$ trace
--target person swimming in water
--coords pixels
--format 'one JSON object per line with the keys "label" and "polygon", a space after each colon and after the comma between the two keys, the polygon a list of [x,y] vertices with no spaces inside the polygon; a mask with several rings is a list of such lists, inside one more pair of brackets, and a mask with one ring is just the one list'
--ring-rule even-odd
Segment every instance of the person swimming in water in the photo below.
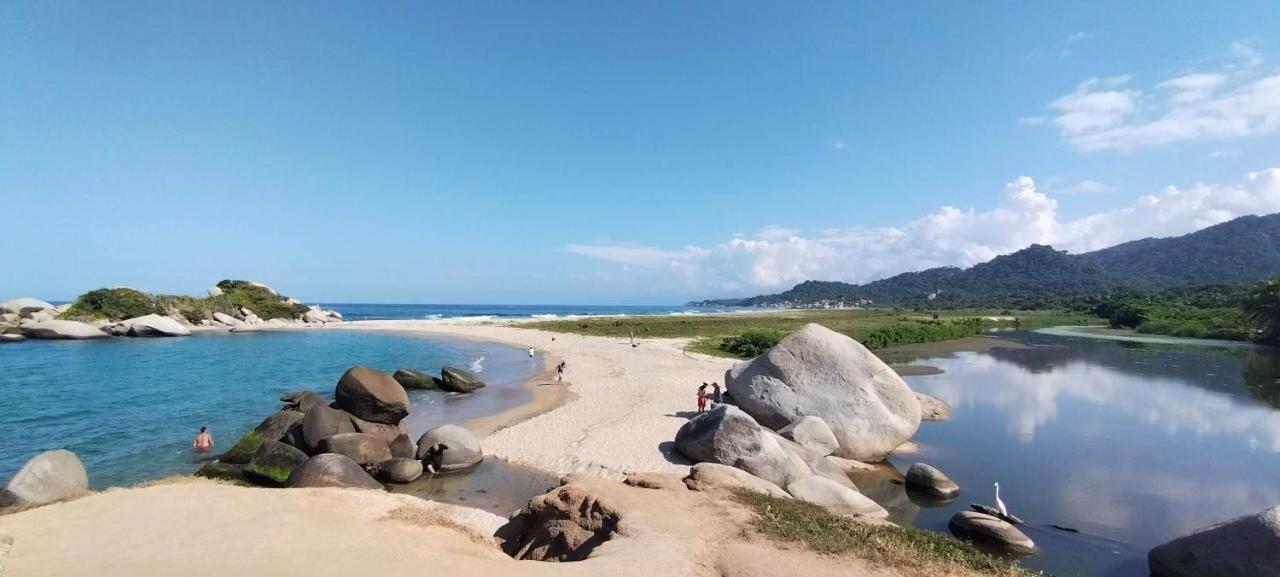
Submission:
{"label": "person swimming in water", "polygon": [[201,426],[199,433],[195,438],[192,444],[193,449],[199,452],[206,452],[210,450],[214,447],[214,441],[206,426]]}

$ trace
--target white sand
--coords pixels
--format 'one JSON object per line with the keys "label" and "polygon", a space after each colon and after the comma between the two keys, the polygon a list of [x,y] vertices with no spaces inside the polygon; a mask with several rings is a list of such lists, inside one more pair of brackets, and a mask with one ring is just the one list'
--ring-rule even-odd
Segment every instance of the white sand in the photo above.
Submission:
{"label": "white sand", "polygon": [[686,473],[688,468],[670,446],[677,430],[696,409],[696,388],[703,382],[721,382],[734,360],[684,352],[685,339],[644,339],[633,349],[627,339],[554,333],[521,328],[518,321],[445,320],[361,321],[330,325],[329,329],[356,330],[394,330],[496,341],[522,348],[531,346],[567,363],[566,383],[577,397],[543,414],[488,435],[482,442],[485,453],[554,474],[583,473],[618,479],[630,472],[651,471]]}

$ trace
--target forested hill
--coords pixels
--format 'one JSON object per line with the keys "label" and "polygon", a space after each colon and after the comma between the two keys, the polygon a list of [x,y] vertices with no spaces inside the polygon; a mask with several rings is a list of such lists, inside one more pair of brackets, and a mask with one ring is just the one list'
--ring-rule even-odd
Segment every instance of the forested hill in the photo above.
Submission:
{"label": "forested hill", "polygon": [[[744,306],[802,306],[826,303],[843,303],[847,305],[948,307],[955,306],[1031,307],[1050,306],[1063,297],[1104,293],[1124,289],[1155,290],[1197,285],[1244,283],[1280,276],[1280,213],[1264,216],[1245,216],[1179,237],[1141,239],[1093,252],[1074,255],[1039,244],[965,269],[946,267],[906,273],[861,285],[823,281],[806,281],[785,292],[743,299],[732,303]],[[719,304],[729,304],[731,300],[717,299]]]}

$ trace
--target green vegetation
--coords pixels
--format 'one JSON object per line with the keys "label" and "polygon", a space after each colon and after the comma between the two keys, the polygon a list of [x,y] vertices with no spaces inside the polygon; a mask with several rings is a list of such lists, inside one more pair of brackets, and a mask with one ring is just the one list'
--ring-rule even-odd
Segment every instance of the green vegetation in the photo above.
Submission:
{"label": "green vegetation", "polygon": [[927,571],[952,572],[958,570],[976,571],[986,575],[1017,576],[1042,575],[1021,568],[1016,565],[983,552],[972,545],[938,533],[889,525],[874,525],[835,515],[816,505],[796,499],[784,499],[740,489],[734,496],[757,513],[755,527],[763,534],[775,540],[800,543],[817,552],[827,554],[852,554],[875,563],[912,573]]}
{"label": "green vegetation", "polygon": [[776,331],[748,331],[740,335],[726,338],[719,344],[719,349],[734,356],[742,358],[751,358],[761,355],[779,342],[786,335]]}
{"label": "green vegetation", "polygon": [[1243,301],[1242,308],[1246,318],[1254,324],[1259,330],[1258,337],[1261,341],[1280,345],[1280,279],[1274,279],[1258,284],[1251,288]]}
{"label": "green vegetation", "polygon": [[234,280],[223,280],[216,285],[224,292],[220,295],[204,298],[181,295],[154,295],[128,288],[96,289],[79,296],[75,302],[60,318],[91,321],[101,319],[116,321],[152,314],[180,316],[193,323],[209,318],[214,311],[233,315],[242,307],[247,308],[264,320],[274,318],[297,319],[307,311],[307,307],[300,304],[290,304],[282,297],[273,293],[267,288],[244,281]]}
{"label": "green vegetation", "polygon": [[80,296],[70,308],[61,315],[62,318],[75,319],[109,319],[115,321],[151,314],[158,312],[154,299],[145,293],[129,288],[102,288],[90,291]]}
{"label": "green vegetation", "polygon": [[1128,291],[1092,299],[1083,299],[1079,305],[1099,317],[1107,319],[1113,328],[1132,328],[1141,333],[1183,337],[1237,340],[1254,340],[1259,338],[1259,329],[1266,331],[1264,304],[1256,304],[1257,314],[1250,314],[1249,303],[1265,303],[1266,287],[1273,282],[1269,281],[1252,288],[1243,286],[1217,285],[1144,293]]}
{"label": "green vegetation", "polygon": [[308,309],[305,305],[287,303],[285,299],[264,287],[240,280],[223,280],[216,285],[223,290],[223,294],[206,299],[212,311],[230,314],[242,307],[249,309],[263,319],[279,318],[292,319],[300,318]]}
{"label": "green vegetation", "polygon": [[252,456],[260,447],[265,440],[263,436],[255,430],[250,430],[230,449],[220,457],[221,462],[237,464],[248,462]]}
{"label": "green vegetation", "polygon": [[260,478],[268,480],[282,486],[286,483],[294,468],[287,468],[279,466],[266,466],[250,462],[245,468],[245,472]]}

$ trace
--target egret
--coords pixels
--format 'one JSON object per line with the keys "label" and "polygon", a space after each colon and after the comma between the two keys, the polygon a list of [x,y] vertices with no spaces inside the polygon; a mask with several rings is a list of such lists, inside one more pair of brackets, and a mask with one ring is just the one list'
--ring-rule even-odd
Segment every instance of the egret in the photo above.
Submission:
{"label": "egret", "polygon": [[999,492],[1000,487],[998,482],[994,482],[995,496],[995,501],[996,505],[1002,516],[1008,517],[1009,515],[1006,507],[1000,497]]}

